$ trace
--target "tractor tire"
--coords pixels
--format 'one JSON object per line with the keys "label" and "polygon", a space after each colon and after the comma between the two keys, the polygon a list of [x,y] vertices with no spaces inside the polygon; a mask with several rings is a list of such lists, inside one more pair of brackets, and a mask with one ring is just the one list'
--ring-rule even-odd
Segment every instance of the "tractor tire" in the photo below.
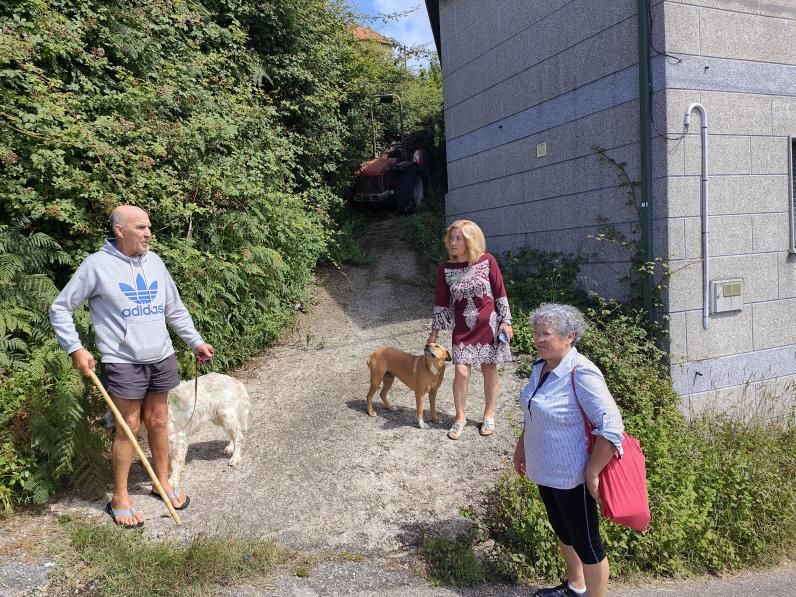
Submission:
{"label": "tractor tire", "polygon": [[423,178],[418,168],[412,168],[404,173],[399,180],[396,190],[398,209],[404,213],[409,213],[415,210],[421,205],[424,198],[424,183]]}

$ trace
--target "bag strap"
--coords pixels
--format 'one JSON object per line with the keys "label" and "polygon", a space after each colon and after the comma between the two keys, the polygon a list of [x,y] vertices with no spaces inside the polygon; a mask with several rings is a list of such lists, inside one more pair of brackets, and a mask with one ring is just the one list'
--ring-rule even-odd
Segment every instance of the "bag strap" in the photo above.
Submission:
{"label": "bag strap", "polygon": [[592,436],[593,426],[588,418],[579,401],[577,395],[575,380],[575,376],[576,366],[573,366],[571,373],[571,383],[576,402],[581,412],[584,422],[584,428],[587,436],[587,440],[591,442]]}

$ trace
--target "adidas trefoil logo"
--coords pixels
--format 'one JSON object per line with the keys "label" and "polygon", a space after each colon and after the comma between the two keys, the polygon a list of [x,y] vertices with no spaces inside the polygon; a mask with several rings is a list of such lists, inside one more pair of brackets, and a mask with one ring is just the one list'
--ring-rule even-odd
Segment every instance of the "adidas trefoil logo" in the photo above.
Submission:
{"label": "adidas trefoil logo", "polygon": [[122,310],[122,315],[126,317],[135,316],[155,315],[164,313],[164,306],[150,306],[150,303],[156,298],[158,291],[158,282],[154,281],[148,286],[142,275],[138,274],[136,278],[136,288],[120,281],[119,286],[124,295],[138,306],[132,309],[128,308]]}

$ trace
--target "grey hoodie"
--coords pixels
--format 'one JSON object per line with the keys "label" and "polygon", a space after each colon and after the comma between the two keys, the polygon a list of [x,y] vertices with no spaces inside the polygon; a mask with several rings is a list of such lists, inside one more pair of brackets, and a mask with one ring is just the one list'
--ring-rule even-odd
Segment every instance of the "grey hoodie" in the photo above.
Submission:
{"label": "grey hoodie", "polygon": [[139,257],[127,257],[117,249],[114,242],[106,240],[102,249],[86,258],[52,304],[49,317],[60,345],[69,355],[82,347],[73,319],[73,313],[85,300],[89,301],[90,314],[96,337],[96,343],[103,363],[156,363],[175,353],[165,324],[168,324],[192,350],[204,343],[181,300],[175,285],[161,259],[152,250]]}

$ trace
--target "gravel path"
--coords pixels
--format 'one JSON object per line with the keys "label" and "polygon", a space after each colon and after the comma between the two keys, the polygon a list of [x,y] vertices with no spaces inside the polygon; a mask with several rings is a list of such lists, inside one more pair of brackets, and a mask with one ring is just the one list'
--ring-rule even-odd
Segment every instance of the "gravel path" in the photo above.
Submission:
{"label": "gravel path", "polygon": [[[388,413],[376,398],[377,417],[367,417],[364,401],[368,386],[367,356],[374,348],[390,345],[419,355],[428,333],[434,288],[420,278],[412,249],[402,234],[401,220],[389,219],[372,224],[368,241],[374,264],[322,272],[313,304],[277,346],[250,361],[235,374],[246,384],[254,403],[241,468],[227,468],[222,431],[210,427],[192,437],[183,484],[192,499],[190,508],[181,513],[183,525],[177,529],[165,515],[160,502],[146,495],[150,487],[142,468],[134,467],[131,486],[134,503],[147,516],[146,534],[186,540],[198,533],[237,530],[278,539],[283,545],[310,552],[330,550],[367,556],[363,561],[326,561],[314,567],[303,579],[285,572],[266,589],[242,586],[227,589],[226,595],[414,595],[531,595],[528,587],[497,585],[467,590],[430,587],[417,572],[416,543],[422,528],[458,532],[470,524],[460,514],[460,508],[479,502],[510,463],[519,416],[515,400],[523,384],[511,365],[502,369],[496,435],[480,438],[475,425],[482,417],[483,385],[480,373],[474,370],[467,410],[468,426],[461,441],[449,441],[444,434],[453,418],[450,369],[437,398],[442,423],[422,431],[415,426],[413,393],[396,380],[390,395],[398,410]],[[46,593],[47,562],[30,560],[8,549],[0,570],[0,596]],[[628,596],[655,594],[729,595],[754,593],[747,584],[742,592],[727,592],[728,585],[716,580],[720,592],[699,592],[711,583],[621,588],[611,594]],[[103,501],[89,502],[67,497],[52,506],[53,512],[70,512],[108,524]],[[791,566],[759,577],[786,586],[796,584],[796,570]],[[449,334],[441,336],[442,344],[450,344]]]}

